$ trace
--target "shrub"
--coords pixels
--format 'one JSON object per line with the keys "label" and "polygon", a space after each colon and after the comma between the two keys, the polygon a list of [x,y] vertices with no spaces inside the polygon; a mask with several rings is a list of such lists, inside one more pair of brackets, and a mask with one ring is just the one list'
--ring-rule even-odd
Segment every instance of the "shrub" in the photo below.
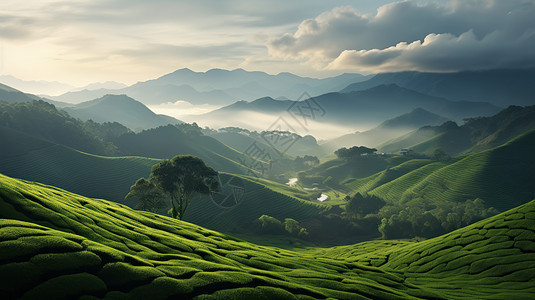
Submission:
{"label": "shrub", "polygon": [[270,234],[280,234],[284,232],[284,228],[281,222],[275,218],[267,215],[263,215],[258,218],[256,222],[258,228],[261,233]]}

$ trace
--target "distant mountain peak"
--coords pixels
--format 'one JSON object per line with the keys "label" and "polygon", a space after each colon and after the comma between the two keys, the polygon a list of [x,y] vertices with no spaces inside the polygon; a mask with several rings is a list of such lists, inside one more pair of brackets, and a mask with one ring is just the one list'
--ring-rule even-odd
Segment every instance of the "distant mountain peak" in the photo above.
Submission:
{"label": "distant mountain peak", "polygon": [[384,90],[408,90],[406,89],[401,87],[395,83],[391,83],[389,84],[381,84],[376,86],[369,89],[368,89],[369,91]]}
{"label": "distant mountain peak", "polygon": [[388,120],[383,122],[379,127],[381,128],[412,127],[420,127],[426,125],[439,125],[445,122],[449,121],[449,119],[428,111],[422,108],[416,108],[410,112]]}
{"label": "distant mountain peak", "polygon": [[264,97],[257,99],[251,102],[252,103],[258,104],[259,103],[269,103],[275,101],[279,101],[281,100],[276,100],[270,97]]}

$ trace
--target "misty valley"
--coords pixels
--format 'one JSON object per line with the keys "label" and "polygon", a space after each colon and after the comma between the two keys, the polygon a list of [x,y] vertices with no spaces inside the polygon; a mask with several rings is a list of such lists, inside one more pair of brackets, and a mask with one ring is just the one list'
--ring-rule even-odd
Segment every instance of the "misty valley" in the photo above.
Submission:
{"label": "misty valley", "polygon": [[525,299],[535,299],[535,51],[535,1],[448,0],[366,1],[162,1],[32,1],[22,4],[10,0],[0,4],[0,254],[0,299]]}
{"label": "misty valley", "polygon": [[[0,156],[2,213],[2,272],[12,276],[2,283],[1,293],[8,298],[33,298],[43,293],[50,298],[89,295],[99,297],[231,297],[246,298],[260,293],[269,298],[353,298],[360,296],[375,298],[400,298],[525,297],[533,292],[534,225],[535,133],[535,106],[500,107],[499,103],[456,101],[428,95],[393,84],[383,84],[359,91],[338,91],[298,100],[265,98],[237,102],[207,113],[207,118],[231,121],[241,114],[260,113],[273,121],[263,131],[237,126],[214,128],[155,113],[142,103],[124,94],[110,94],[73,105],[2,86],[0,108]],[[325,138],[314,138],[315,128],[323,125],[328,128],[368,128],[348,134],[335,130]],[[484,74],[476,73],[471,77],[475,86]]]}

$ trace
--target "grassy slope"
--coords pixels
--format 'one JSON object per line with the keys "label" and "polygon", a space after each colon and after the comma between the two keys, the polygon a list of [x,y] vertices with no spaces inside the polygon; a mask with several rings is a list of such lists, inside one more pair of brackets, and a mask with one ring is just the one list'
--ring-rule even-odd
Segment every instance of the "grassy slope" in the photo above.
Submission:
{"label": "grassy slope", "polygon": [[442,236],[421,242],[383,241],[373,241],[350,246],[344,246],[314,251],[318,255],[380,267],[382,270],[397,272],[409,282],[434,288],[443,292],[450,298],[535,299],[535,200],[521,206]]}
{"label": "grassy slope", "polygon": [[66,192],[56,188],[13,179],[0,175],[0,263],[0,273],[11,275],[0,282],[0,295],[3,299],[19,297],[30,299],[37,297],[61,299],[85,296],[124,298],[129,297],[159,299],[170,297],[208,299],[218,298],[249,299],[296,299],[327,298],[352,299],[377,297],[386,298],[442,298],[440,294],[405,282],[401,277],[379,269],[355,263],[297,253],[281,249],[258,246],[184,222],[153,214],[134,211],[124,206],[107,201],[87,198]]}
{"label": "grassy slope", "polygon": [[384,175],[385,171],[360,180],[345,182],[347,186],[355,191],[366,192],[379,196],[390,201],[407,200],[417,198],[431,199],[435,201],[464,201],[469,199],[482,198],[488,206],[492,206],[502,211],[523,204],[535,197],[532,190],[528,188],[535,178],[535,141],[535,131],[531,131],[502,146],[473,154],[450,164],[440,163],[431,163],[411,171],[397,178],[392,177],[390,182],[380,185],[376,184]]}
{"label": "grassy slope", "polygon": [[[128,192],[131,185],[139,178],[148,176],[151,168],[159,160],[141,157],[106,157],[87,154],[70,148],[58,145],[5,128],[0,128],[0,133],[6,143],[9,147],[0,147],[0,172],[10,176],[40,182],[60,187],[70,191],[90,197],[109,199],[116,202],[125,203],[123,199]],[[328,208],[298,199],[299,193],[281,189],[285,186],[264,180],[262,184],[255,183],[244,177],[245,187],[242,203],[231,208],[220,208],[215,205],[207,198],[192,202],[186,215],[188,221],[221,231],[240,230],[240,227],[248,225],[264,213],[279,219],[290,218],[302,220],[316,216]],[[132,207],[136,203],[126,203]]]}
{"label": "grassy slope", "polygon": [[148,176],[151,168],[159,160],[139,157],[107,157],[92,155],[30,136],[20,132],[0,126],[0,135],[7,146],[0,147],[0,172],[13,177],[42,182],[62,188],[91,197],[106,198],[117,202],[121,202],[131,186],[138,178]]}
{"label": "grassy slope", "polygon": [[[310,202],[293,196],[296,193],[292,193],[276,188],[281,185],[279,184],[265,180],[260,180],[237,175],[221,174],[222,178],[228,178],[225,176],[239,176],[243,183],[244,192],[242,200],[236,205],[229,208],[220,208],[213,204],[209,198],[198,199],[191,202],[185,217],[185,221],[190,221],[203,226],[227,232],[238,232],[247,231],[247,227],[250,227],[254,221],[264,214],[268,215],[283,221],[286,218],[292,218],[298,221],[302,221],[307,219],[316,217],[323,212],[331,208],[325,205]],[[222,179],[223,183],[227,179]]]}
{"label": "grassy slope", "polygon": [[207,299],[218,298],[249,299],[255,298],[302,299],[334,297],[340,299],[379,298],[467,298],[533,298],[535,287],[535,201],[443,236],[417,243],[390,241],[369,242],[356,245],[296,252],[252,244],[184,222],[148,213],[134,211],[122,205],[102,200],[85,198],[56,188],[17,180],[0,175],[0,265],[0,272],[11,275],[0,282],[0,297],[5,298],[24,297],[75,298],[86,295],[117,298],[130,297],[158,299],[172,297]]}

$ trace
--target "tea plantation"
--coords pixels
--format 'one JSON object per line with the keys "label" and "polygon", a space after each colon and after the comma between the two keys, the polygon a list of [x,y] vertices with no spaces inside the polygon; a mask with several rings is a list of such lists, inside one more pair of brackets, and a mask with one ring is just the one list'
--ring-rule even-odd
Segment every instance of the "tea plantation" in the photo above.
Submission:
{"label": "tea plantation", "polygon": [[535,201],[446,235],[418,243],[391,241],[382,241],[324,249],[311,249],[297,252],[270,247],[259,246],[185,222],[145,212],[135,211],[125,206],[104,200],[86,198],[54,187],[14,179],[0,175],[0,280],[0,299],[21,298],[25,299],[46,298],[63,299],[80,298],[89,299],[102,298],[117,299],[128,298],[161,299],[170,298],[223,299],[369,299],[524,298],[533,298],[535,294],[535,245],[534,240],[535,220]]}

